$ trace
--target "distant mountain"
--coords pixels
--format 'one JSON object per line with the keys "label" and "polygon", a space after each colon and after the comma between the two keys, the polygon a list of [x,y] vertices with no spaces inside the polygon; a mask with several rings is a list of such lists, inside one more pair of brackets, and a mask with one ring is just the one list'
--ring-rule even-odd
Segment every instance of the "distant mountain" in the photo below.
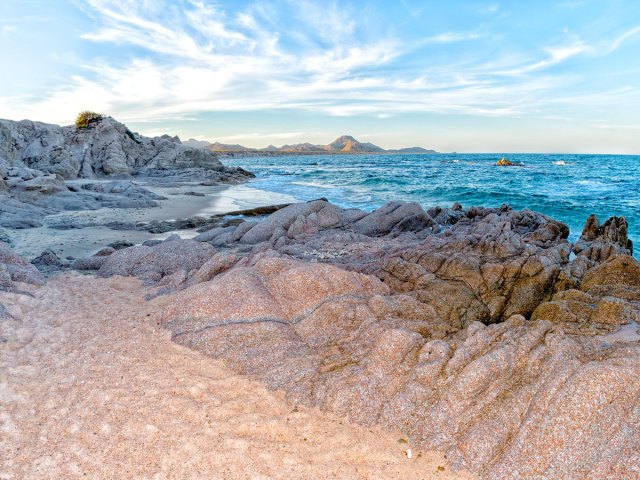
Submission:
{"label": "distant mountain", "polygon": [[385,150],[371,143],[362,143],[351,136],[341,136],[327,146],[330,152],[357,153],[378,153],[385,152]]}
{"label": "distant mountain", "polygon": [[391,150],[387,150],[386,153],[409,154],[435,154],[439,152],[429,149],[425,149],[421,147],[409,147],[407,148],[403,148]]}
{"label": "distant mountain", "polygon": [[242,152],[255,151],[255,149],[250,148],[237,144],[223,144],[219,142],[214,143],[210,144],[205,148],[213,152]]}
{"label": "distant mountain", "polygon": [[307,143],[296,144],[292,145],[284,145],[277,150],[283,152],[293,152],[297,153],[306,152],[327,152],[328,150],[327,146],[321,145],[315,145],[307,142]]}
{"label": "distant mountain", "polygon": [[188,140],[180,142],[184,145],[194,148],[205,148],[212,144],[211,143],[206,141],[202,141],[193,139]]}
{"label": "distant mountain", "polygon": [[326,145],[319,145],[308,143],[308,142],[277,147],[273,145],[260,149],[249,148],[238,144],[223,144],[219,142],[213,143],[191,139],[181,143],[189,146],[199,148],[204,148],[212,152],[231,153],[258,153],[262,152],[276,154],[298,153],[303,154],[332,154],[351,153],[355,154],[364,153],[393,153],[416,154],[425,154],[438,153],[433,150],[428,150],[421,147],[413,147],[390,150],[386,150],[372,143],[367,142],[363,143],[348,135],[343,135]]}
{"label": "distant mountain", "polygon": [[271,144],[271,145],[268,146],[264,148],[260,149],[260,151],[272,152],[276,152],[279,150],[278,147],[275,146]]}

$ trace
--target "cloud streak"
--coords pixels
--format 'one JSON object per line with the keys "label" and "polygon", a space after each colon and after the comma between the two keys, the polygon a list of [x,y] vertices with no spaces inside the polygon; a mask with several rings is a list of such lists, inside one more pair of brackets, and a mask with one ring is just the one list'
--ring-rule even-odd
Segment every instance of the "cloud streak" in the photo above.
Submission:
{"label": "cloud streak", "polygon": [[[593,53],[593,47],[575,35],[539,50],[540,58],[522,61],[523,56],[508,52],[488,61],[480,59],[429,62],[431,46],[490,40],[482,26],[459,32],[448,30],[410,41],[398,34],[367,27],[366,17],[354,20],[356,13],[346,3],[279,0],[277,4],[261,0],[235,11],[200,0],[184,0],[177,5],[156,0],[89,0],[85,7],[99,27],[82,35],[84,41],[126,49],[125,61],[102,59],[86,63],[81,73],[68,78],[68,82],[42,98],[0,98],[0,109],[8,114],[60,122],[86,108],[106,112],[126,121],[158,121],[195,118],[205,112],[246,112],[266,110],[299,110],[337,116],[370,116],[379,120],[406,113],[430,113],[498,117],[517,117],[550,108],[567,100],[558,86],[575,81],[570,75],[549,72],[558,65]],[[640,26],[625,31],[613,40],[609,49],[614,51],[640,33]],[[425,61],[417,64],[413,56],[417,48],[426,48]]]}

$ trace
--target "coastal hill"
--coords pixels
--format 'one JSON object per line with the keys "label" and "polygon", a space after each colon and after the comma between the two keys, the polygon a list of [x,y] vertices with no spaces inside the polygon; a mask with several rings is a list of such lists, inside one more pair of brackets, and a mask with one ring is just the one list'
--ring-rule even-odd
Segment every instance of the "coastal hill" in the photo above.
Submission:
{"label": "coastal hill", "polygon": [[[103,207],[122,208],[138,208],[155,207],[161,197],[133,182],[133,178],[153,178],[157,184],[191,180],[211,184],[240,183],[254,176],[238,167],[226,168],[215,153],[183,144],[177,136],[146,137],[131,131],[127,126],[108,116],[93,114],[87,124],[61,126],[28,120],[16,121],[0,119],[0,228],[29,228],[41,226],[41,220],[47,215],[63,211],[95,210]],[[82,185],[73,182],[82,179]]]}
{"label": "coastal hill", "polygon": [[365,143],[359,141],[353,137],[348,135],[344,135],[339,137],[329,144],[323,145],[312,144],[308,142],[277,147],[273,145],[260,149],[251,148],[236,144],[225,144],[218,142],[213,143],[192,139],[182,142],[184,145],[196,148],[202,148],[217,153],[270,154],[348,154],[369,154],[373,153],[388,154],[400,153],[405,154],[433,154],[438,153],[434,150],[427,149],[420,147],[412,147],[386,150],[372,143],[367,142]]}

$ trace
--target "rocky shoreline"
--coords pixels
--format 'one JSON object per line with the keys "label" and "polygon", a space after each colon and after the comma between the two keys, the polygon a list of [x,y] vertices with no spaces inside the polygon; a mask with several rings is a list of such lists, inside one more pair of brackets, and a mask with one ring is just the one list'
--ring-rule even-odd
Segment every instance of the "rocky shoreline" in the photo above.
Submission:
{"label": "rocky shoreline", "polygon": [[[403,431],[417,446],[443,451],[455,467],[468,469],[488,479],[531,478],[632,478],[640,469],[637,404],[640,368],[640,265],[633,257],[625,219],[613,217],[602,224],[594,217],[589,218],[578,243],[568,243],[568,227],[537,212],[460,206],[423,210],[417,203],[392,202],[373,212],[340,208],[324,200],[275,207],[272,214],[213,225],[190,240],[173,235],[164,240],[117,250],[111,248],[73,263],[73,268],[96,271],[98,277],[135,276],[147,285],[146,299],[165,297],[162,321],[175,342],[223,360],[231,369],[264,382],[270,388],[285,391],[291,403],[320,408],[364,425],[380,424]],[[20,282],[42,283],[38,270],[3,247],[4,289],[20,290]]]}
{"label": "rocky shoreline", "polygon": [[[0,333],[16,323],[22,298],[30,298],[53,282],[78,278],[74,270],[89,274],[88,282],[114,277],[137,277],[147,303],[162,306],[157,322],[170,331],[173,342],[223,361],[227,367],[285,393],[290,404],[318,408],[365,426],[379,425],[400,432],[419,448],[442,451],[455,468],[466,469],[486,479],[605,479],[636,478],[640,471],[640,417],[637,406],[640,393],[640,263],[635,260],[625,217],[589,218],[578,241],[570,244],[567,225],[534,211],[456,205],[426,210],[416,203],[393,201],[372,212],[340,208],[324,199],[202,216],[80,222],[74,219],[51,224],[51,213],[102,208],[150,208],[166,199],[152,188],[182,186],[181,196],[203,202],[198,184],[232,185],[252,177],[246,170],[225,168],[213,154],[184,146],[172,137],[143,138],[107,117],[89,131],[27,122],[0,121],[0,224],[6,228],[0,240],[0,292],[13,303],[0,306]],[[46,220],[52,234],[98,226],[102,231],[165,234],[166,238],[102,243],[94,256],[67,259],[48,249],[29,262],[4,242],[20,230],[36,228]],[[188,239],[171,232],[190,231]]]}
{"label": "rocky shoreline", "polygon": [[183,145],[178,137],[165,136],[150,138],[131,132],[126,126],[110,117],[104,117],[88,128],[80,129],[74,126],[63,127],[39,122],[0,120],[0,228],[17,229],[40,227],[45,216],[65,211],[95,210],[102,208],[144,208],[155,207],[161,198],[148,189],[135,183],[133,179],[144,178],[146,183],[175,186],[188,182],[209,185],[242,183],[254,175],[240,168],[226,168],[213,153]]}

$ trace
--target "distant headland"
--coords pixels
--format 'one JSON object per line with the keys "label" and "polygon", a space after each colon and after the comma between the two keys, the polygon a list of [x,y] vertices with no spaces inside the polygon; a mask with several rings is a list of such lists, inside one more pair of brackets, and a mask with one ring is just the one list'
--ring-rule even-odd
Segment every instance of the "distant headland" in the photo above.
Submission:
{"label": "distant headland", "polygon": [[439,153],[434,150],[417,147],[411,147],[387,150],[368,142],[363,143],[348,135],[343,135],[327,145],[320,145],[308,143],[301,143],[290,145],[283,145],[279,147],[271,145],[261,149],[250,148],[237,144],[225,144],[218,142],[213,143],[205,141],[191,139],[181,142],[185,145],[192,147],[205,149],[219,154],[232,156],[241,155],[289,155],[294,154],[298,155],[343,154],[434,154]]}

